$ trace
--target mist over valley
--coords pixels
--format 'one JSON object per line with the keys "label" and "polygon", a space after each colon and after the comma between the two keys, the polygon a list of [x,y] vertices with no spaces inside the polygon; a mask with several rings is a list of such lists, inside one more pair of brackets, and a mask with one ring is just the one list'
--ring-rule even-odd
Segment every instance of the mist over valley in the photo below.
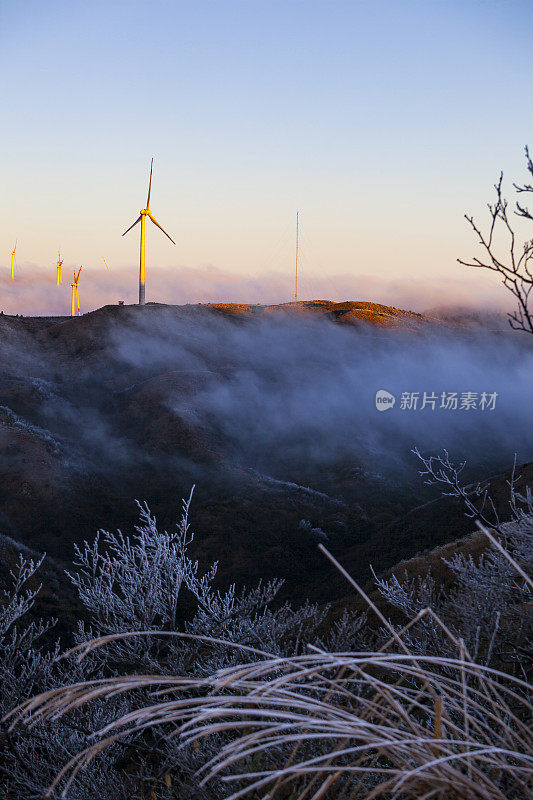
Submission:
{"label": "mist over valley", "polygon": [[[447,448],[453,460],[467,462],[466,477],[477,481],[508,471],[516,452],[520,464],[532,460],[533,430],[527,424],[533,380],[533,355],[528,341],[489,322],[422,315],[372,303],[315,301],[273,306],[223,304],[176,306],[107,306],[78,318],[39,318],[1,317],[0,384],[0,521],[2,533],[64,562],[71,560],[74,542],[92,538],[97,529],[132,526],[138,513],[134,500],[146,500],[162,526],[173,526],[183,497],[196,485],[192,509],[196,552],[201,561],[221,560],[218,579],[249,583],[266,574],[288,579],[284,590],[290,597],[324,599],[331,586],[322,585],[315,529],[341,554],[358,575],[368,580],[370,563],[380,570],[471,527],[459,507],[448,515],[450,525],[435,529],[430,515],[419,523],[412,510],[439,496],[437,489],[423,485],[413,447],[430,454]],[[442,393],[471,393],[477,396],[476,408],[440,408]],[[381,388],[397,397],[394,407],[380,414],[374,397]],[[411,521],[399,539],[384,532],[410,512]],[[403,393],[418,395],[417,408],[402,408]],[[493,409],[478,407],[482,393],[496,395]],[[436,399],[422,408],[424,393]],[[438,500],[435,515],[443,513]]]}

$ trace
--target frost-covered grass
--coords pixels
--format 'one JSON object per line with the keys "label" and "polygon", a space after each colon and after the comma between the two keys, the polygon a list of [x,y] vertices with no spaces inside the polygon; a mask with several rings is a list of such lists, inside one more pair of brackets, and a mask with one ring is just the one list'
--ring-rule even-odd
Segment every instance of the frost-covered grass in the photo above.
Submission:
{"label": "frost-covered grass", "polygon": [[[526,800],[533,797],[533,758],[531,660],[533,637],[533,499],[529,489],[518,492],[515,472],[509,482],[511,523],[477,524],[487,541],[487,551],[476,560],[458,553],[445,561],[455,580],[446,590],[429,573],[415,578],[374,578],[381,599],[377,606],[320,542],[326,534],[305,520],[300,523],[368,606],[365,614],[347,611],[332,625],[328,609],[307,603],[297,608],[277,602],[279,580],[240,590],[215,588],[216,563],[203,571],[188,553],[194,537],[188,523],[192,492],[173,531],[161,531],[146,504],[139,504],[139,523],[130,534],[105,531],[76,550],[73,570],[67,575],[83,609],[72,650],[46,646],[54,620],[27,622],[38,592],[42,561],[21,547],[0,607],[0,748],[0,787],[8,800],[29,800],[46,795],[74,800],[127,800],[136,797],[218,800],[243,797],[301,800],[364,798]],[[464,487],[446,453],[440,458],[422,459],[425,477],[461,499],[471,516],[481,496],[484,523],[493,507],[484,487]],[[388,603],[405,622],[394,624],[381,611]]]}
{"label": "frost-covered grass", "polygon": [[[41,653],[32,642],[40,633],[35,627],[26,644],[5,632],[34,600],[22,587],[38,565],[22,566],[2,636],[11,694],[3,700],[7,717],[13,747],[8,797],[28,798],[50,786],[47,797],[88,798],[164,797],[183,798],[368,798],[477,798],[505,800],[533,798],[532,692],[526,658],[533,637],[531,612],[533,519],[528,505],[495,535],[481,525],[492,546],[478,562],[458,556],[448,561],[456,580],[451,592],[439,591],[430,575],[417,581],[377,580],[382,597],[405,614],[406,625],[395,627],[322,545],[318,545],[368,604],[368,616],[377,617],[378,627],[365,625],[365,616],[345,615],[323,640],[324,612],[314,607],[270,609],[278,587],[271,584],[238,594],[233,586],[223,595],[212,589],[216,565],[202,575],[186,553],[191,540],[188,519],[190,498],[175,533],[160,532],[146,505],[140,507],[141,521],[133,536],[107,533],[78,551],[78,570],[70,576],[92,620],[92,628],[79,627],[76,648],[65,655]],[[196,607],[188,621],[179,621],[179,598],[184,591],[195,597]],[[17,685],[17,659],[26,646],[23,688]],[[27,700],[40,681],[43,692]]]}

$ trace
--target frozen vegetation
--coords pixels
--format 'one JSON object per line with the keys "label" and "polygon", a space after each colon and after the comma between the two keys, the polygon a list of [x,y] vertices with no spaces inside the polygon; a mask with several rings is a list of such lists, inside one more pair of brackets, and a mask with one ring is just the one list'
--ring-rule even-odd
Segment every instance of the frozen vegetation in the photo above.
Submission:
{"label": "frozen vegetation", "polygon": [[[478,560],[458,553],[447,561],[455,580],[446,590],[429,574],[414,579],[376,579],[381,603],[332,617],[331,608],[307,604],[297,608],[275,602],[281,584],[275,581],[240,590],[233,586],[223,593],[214,588],[217,564],[202,572],[187,552],[194,536],[189,526],[190,496],[174,531],[160,531],[146,504],[139,504],[139,523],[131,535],[104,531],[76,551],[75,568],[68,574],[84,611],[74,636],[74,652],[62,653],[59,645],[49,645],[53,620],[26,622],[39,588],[36,578],[42,564],[20,551],[0,613],[0,676],[2,717],[24,704],[3,722],[1,784],[5,798],[38,798],[52,785],[51,795],[81,800],[119,800],[129,798],[222,798],[240,794],[291,798],[318,797],[393,797],[451,797],[451,785],[461,785],[464,798],[532,798],[528,684],[532,638],[533,505],[530,493],[519,494],[511,481],[511,521],[492,526],[493,544]],[[446,457],[428,463],[436,477],[454,482],[458,472]],[[301,524],[320,543],[325,535],[304,519]],[[457,483],[455,491],[475,492]]]}

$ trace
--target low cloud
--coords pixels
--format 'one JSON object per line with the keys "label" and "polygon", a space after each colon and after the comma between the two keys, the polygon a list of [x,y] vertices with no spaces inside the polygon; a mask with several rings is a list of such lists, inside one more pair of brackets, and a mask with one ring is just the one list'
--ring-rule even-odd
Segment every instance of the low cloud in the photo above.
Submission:
{"label": "low cloud", "polygon": [[[317,276],[302,276],[300,299],[365,300],[421,312],[436,306],[451,305],[484,310],[510,310],[513,300],[500,285],[481,280],[468,274],[463,280],[451,280],[444,276],[431,279],[388,279],[362,274],[340,274]],[[243,275],[208,266],[196,269],[184,267],[172,269],[151,267],[147,274],[147,300],[171,304],[222,302],[269,304],[289,302],[293,299],[294,288],[291,276],[280,272],[272,272],[255,275]],[[8,314],[41,315],[70,315],[72,269],[63,267],[63,285],[56,286],[55,269],[45,269],[32,265],[17,267],[16,281],[11,281],[6,269],[0,277],[0,309]],[[133,267],[106,270],[83,267],[79,289],[82,313],[122,300],[127,304],[138,302],[138,269]]]}
{"label": "low cloud", "polygon": [[[320,490],[322,477],[331,467],[341,466],[400,476],[418,466],[409,451],[415,445],[430,453],[446,447],[454,458],[466,460],[486,473],[509,465],[516,451],[523,462],[533,458],[533,431],[527,423],[533,394],[533,352],[531,338],[518,333],[426,325],[420,332],[353,327],[308,317],[245,318],[235,322],[205,308],[192,308],[126,309],[115,314],[103,313],[94,339],[89,317],[61,338],[65,350],[57,349],[57,340],[13,333],[20,325],[7,323],[0,365],[5,374],[40,380],[40,400],[32,400],[31,422],[61,438],[68,450],[116,471],[118,462],[135,464],[142,447],[157,461],[159,446],[176,455],[176,470],[187,468],[179,439],[159,440],[154,447],[135,438],[139,423],[130,429],[123,414],[160,415],[162,406],[175,418],[182,435],[220,457],[221,462],[252,469],[279,479],[310,483]],[[441,409],[441,393],[497,394],[495,409]],[[380,389],[396,396],[395,407],[383,414],[376,409],[375,394]],[[402,393],[419,393],[418,409],[401,408]],[[436,407],[420,408],[424,393],[437,395]]]}
{"label": "low cloud", "polygon": [[[384,470],[400,471],[411,461],[410,450],[414,445],[435,452],[446,446],[456,457],[487,467],[509,463],[516,451],[524,461],[533,457],[533,433],[526,423],[533,390],[533,350],[528,338],[515,333],[492,333],[481,328],[474,331],[434,328],[417,335],[399,331],[356,330],[327,321],[308,319],[251,320],[245,325],[236,325],[214,315],[185,315],[180,319],[169,315],[142,321],[129,332],[116,328],[109,340],[119,361],[137,369],[171,374],[182,373],[192,391],[167,392],[166,403],[176,416],[218,440],[222,439],[237,462],[287,478],[292,468],[303,474],[308,467],[346,462]],[[456,392],[459,398],[469,391],[476,396],[476,408],[441,409],[441,394]],[[376,410],[375,393],[382,388],[398,398],[393,409],[384,414]],[[401,408],[402,393],[419,393],[417,409]],[[494,410],[480,408],[481,394],[496,394]],[[437,396],[437,403],[421,409],[424,393]]]}

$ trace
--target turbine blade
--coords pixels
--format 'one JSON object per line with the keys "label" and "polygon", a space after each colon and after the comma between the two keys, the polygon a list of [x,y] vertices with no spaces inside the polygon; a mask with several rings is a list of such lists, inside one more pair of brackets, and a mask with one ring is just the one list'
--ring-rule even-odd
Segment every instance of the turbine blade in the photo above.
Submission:
{"label": "turbine blade", "polygon": [[152,156],[151,163],[150,171],[149,186],[147,198],[147,202],[146,206],[148,210],[149,207],[151,191],[152,171],[153,167],[153,158]]}
{"label": "turbine blade", "polygon": [[82,266],[80,266],[78,273],[75,280],[76,280],[76,284],[78,283],[80,274],[82,269]]}
{"label": "turbine blade", "polygon": [[135,225],[139,223],[141,219],[141,215],[139,215],[139,216],[135,222],[122,234],[123,236],[127,234]]}
{"label": "turbine blade", "polygon": [[106,265],[107,270],[109,271],[109,267],[104,257],[102,257],[102,261],[103,260],[105,265]]}
{"label": "turbine blade", "polygon": [[148,215],[153,223],[167,236],[173,244],[176,244],[172,238],[170,236],[157,221],[149,211],[148,210]]}

